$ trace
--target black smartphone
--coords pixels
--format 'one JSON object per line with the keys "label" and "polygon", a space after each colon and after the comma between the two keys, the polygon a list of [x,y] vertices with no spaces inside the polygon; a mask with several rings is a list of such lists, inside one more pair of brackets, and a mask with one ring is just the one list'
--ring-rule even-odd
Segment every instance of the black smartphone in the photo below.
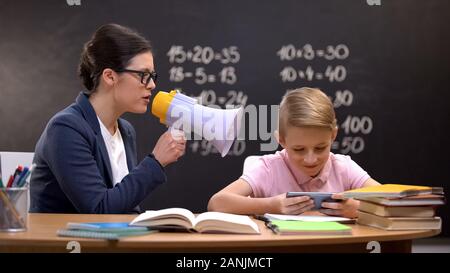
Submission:
{"label": "black smartphone", "polygon": [[324,192],[287,192],[286,195],[287,198],[299,196],[308,196],[312,199],[314,200],[314,209],[317,210],[321,208],[322,208],[322,202],[339,202],[342,200],[334,199],[331,197],[334,193]]}

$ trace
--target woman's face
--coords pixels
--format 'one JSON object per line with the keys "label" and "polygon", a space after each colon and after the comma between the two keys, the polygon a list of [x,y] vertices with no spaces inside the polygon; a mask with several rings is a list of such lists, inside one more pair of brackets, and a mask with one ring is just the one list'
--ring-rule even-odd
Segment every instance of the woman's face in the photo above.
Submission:
{"label": "woman's face", "polygon": [[336,137],[337,131],[324,128],[308,127],[299,127],[289,126],[286,130],[285,136],[280,136],[280,144],[286,149],[290,162],[304,173],[311,177],[316,177],[323,168],[329,157],[332,143]]}
{"label": "woman's face", "polygon": [[[146,87],[141,81],[141,74],[130,72],[120,72],[119,75],[119,81],[116,89],[114,93],[115,100],[120,106],[123,112],[141,113],[145,113],[150,102],[151,91],[156,87],[156,84],[152,78]],[[153,56],[151,52],[145,52],[133,57],[125,68],[126,69],[147,72],[154,72]]]}

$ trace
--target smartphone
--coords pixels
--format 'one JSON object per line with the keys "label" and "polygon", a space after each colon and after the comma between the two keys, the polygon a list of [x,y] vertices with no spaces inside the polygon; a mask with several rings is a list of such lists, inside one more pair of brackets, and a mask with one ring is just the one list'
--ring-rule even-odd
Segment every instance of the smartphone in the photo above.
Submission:
{"label": "smartphone", "polygon": [[299,196],[308,196],[312,199],[314,200],[314,210],[318,210],[322,208],[322,202],[340,202],[341,200],[334,199],[331,197],[334,193],[324,192],[287,192],[286,195],[287,198]]}

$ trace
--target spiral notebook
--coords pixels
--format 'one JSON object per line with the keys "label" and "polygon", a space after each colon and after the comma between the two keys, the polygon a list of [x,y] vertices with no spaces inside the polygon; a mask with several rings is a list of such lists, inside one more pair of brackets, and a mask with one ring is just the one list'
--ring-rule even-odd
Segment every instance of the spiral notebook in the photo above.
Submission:
{"label": "spiral notebook", "polygon": [[129,226],[129,223],[125,222],[100,222],[80,223],[70,222],[66,224],[66,229],[60,229],[56,232],[58,236],[66,237],[70,237],[93,238],[98,239],[117,240],[122,237],[142,235],[150,234],[156,230],[151,230],[146,227],[139,227]]}
{"label": "spiral notebook", "polygon": [[155,231],[146,230],[148,231],[130,232],[121,233],[115,232],[101,232],[93,231],[79,230],[65,229],[61,229],[57,231],[57,235],[63,237],[71,237],[90,238],[99,239],[114,240],[118,240],[122,237],[133,236],[142,235],[146,235],[151,233]]}
{"label": "spiral notebook", "polygon": [[66,226],[67,229],[71,229],[91,231],[102,232],[112,232],[110,233],[118,232],[122,233],[129,232],[133,232],[146,231],[150,230],[146,227],[130,226],[128,222],[72,222],[68,222]]}

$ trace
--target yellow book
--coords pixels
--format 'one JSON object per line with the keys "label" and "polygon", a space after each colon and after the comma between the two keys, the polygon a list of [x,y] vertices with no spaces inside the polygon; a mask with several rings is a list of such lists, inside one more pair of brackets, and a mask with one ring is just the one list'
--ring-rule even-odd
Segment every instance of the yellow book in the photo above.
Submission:
{"label": "yellow book", "polygon": [[445,204],[445,199],[443,195],[426,194],[420,195],[404,197],[396,198],[397,197],[392,198],[378,197],[358,197],[358,200],[363,201],[369,202],[381,205],[388,206],[403,206],[401,207],[410,206],[439,206]]}
{"label": "yellow book", "polygon": [[342,195],[345,198],[354,198],[358,199],[358,197],[375,197],[396,198],[428,194],[434,194],[443,195],[444,193],[442,187],[418,186],[412,185],[390,184],[385,184],[383,185],[375,186],[356,189],[343,192]]}

